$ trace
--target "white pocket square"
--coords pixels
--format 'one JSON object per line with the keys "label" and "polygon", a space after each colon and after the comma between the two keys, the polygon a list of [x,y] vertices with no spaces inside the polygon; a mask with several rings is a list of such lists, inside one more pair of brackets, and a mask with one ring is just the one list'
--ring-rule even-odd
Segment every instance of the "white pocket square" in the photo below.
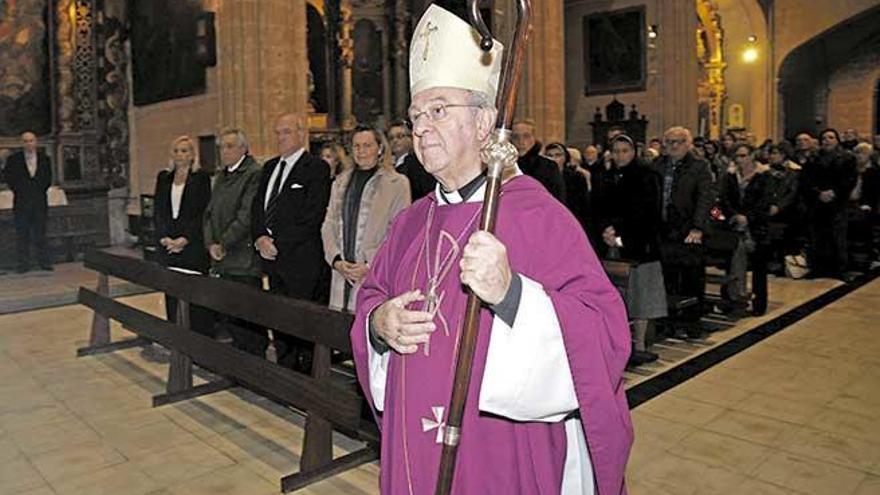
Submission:
{"label": "white pocket square", "polygon": [[295,183],[290,186],[290,189],[297,189],[304,188],[304,186],[298,183]]}

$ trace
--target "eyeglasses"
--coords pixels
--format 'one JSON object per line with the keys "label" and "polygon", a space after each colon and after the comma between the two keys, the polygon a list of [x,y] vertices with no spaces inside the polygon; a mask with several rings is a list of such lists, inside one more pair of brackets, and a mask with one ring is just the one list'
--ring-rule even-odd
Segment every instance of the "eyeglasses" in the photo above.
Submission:
{"label": "eyeglasses", "polygon": [[434,123],[439,122],[448,117],[447,109],[451,108],[468,107],[480,107],[480,105],[468,104],[451,104],[441,103],[437,102],[430,105],[424,110],[420,112],[410,113],[406,120],[406,124],[409,129],[412,130],[422,117],[427,117],[428,121]]}
{"label": "eyeglasses", "polygon": [[669,145],[679,145],[684,144],[687,140],[684,138],[681,138],[677,139],[664,139],[664,144]]}
{"label": "eyeglasses", "polygon": [[751,155],[747,154],[736,154],[735,157],[738,158],[747,158]]}

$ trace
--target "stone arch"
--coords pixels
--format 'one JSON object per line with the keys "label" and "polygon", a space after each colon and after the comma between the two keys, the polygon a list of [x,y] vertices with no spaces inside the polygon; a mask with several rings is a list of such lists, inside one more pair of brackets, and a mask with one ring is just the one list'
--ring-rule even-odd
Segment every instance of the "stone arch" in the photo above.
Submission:
{"label": "stone arch", "polygon": [[[771,47],[767,16],[760,0],[715,0],[720,13],[724,32],[724,61],[726,65],[725,76],[726,92],[721,124],[723,128],[728,128],[727,113],[731,105],[741,105],[744,111],[744,124],[748,131],[761,138],[771,133],[771,126],[769,98],[770,94],[769,75],[771,55]],[[753,62],[745,62],[741,56],[748,46],[758,49],[759,59]],[[757,40],[753,43],[749,42],[749,36],[755,36]]]}
{"label": "stone arch", "polygon": [[[868,128],[872,119],[870,106],[863,105],[874,92],[873,83],[880,74],[877,63],[880,59],[880,4],[861,12],[817,35],[793,50],[783,59],[778,72],[778,87],[780,115],[784,136],[790,136],[801,131],[816,132],[819,128],[831,125],[842,127],[860,127],[863,132],[870,132]],[[860,102],[851,109],[859,113],[859,120],[869,124],[855,125],[843,118],[839,100],[843,98]],[[858,79],[866,92],[859,95],[842,96],[838,93],[847,91],[846,81],[839,80],[847,73],[853,73]]]}

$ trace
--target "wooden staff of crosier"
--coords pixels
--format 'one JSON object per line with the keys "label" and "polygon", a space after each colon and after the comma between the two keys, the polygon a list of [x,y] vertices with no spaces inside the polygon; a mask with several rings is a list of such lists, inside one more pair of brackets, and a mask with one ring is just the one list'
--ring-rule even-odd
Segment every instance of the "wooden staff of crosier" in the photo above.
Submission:
{"label": "wooden staff of crosier", "polygon": [[[516,0],[518,18],[512,45],[502,73],[500,87],[496,100],[496,106],[499,110],[498,123],[488,146],[483,150],[481,158],[487,166],[487,184],[481,212],[480,229],[490,233],[494,231],[503,170],[515,166],[518,154],[510,139],[517,89],[525,53],[526,44],[530,28],[530,0]],[[479,326],[480,301],[476,294],[469,290],[465,317],[457,359],[452,392],[444,435],[439,474],[435,495],[448,495],[451,491],[456,463],[457,449],[462,432],[461,427],[471,374]],[[492,36],[482,19],[477,0],[468,0],[471,23],[481,36],[481,48],[488,52],[493,46]]]}

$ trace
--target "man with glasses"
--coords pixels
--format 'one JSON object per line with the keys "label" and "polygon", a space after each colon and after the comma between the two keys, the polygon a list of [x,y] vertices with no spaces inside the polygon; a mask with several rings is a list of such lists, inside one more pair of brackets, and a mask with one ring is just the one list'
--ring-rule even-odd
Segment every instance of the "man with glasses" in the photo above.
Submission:
{"label": "man with glasses", "polygon": [[690,131],[683,127],[672,127],[665,132],[663,140],[665,155],[656,161],[653,165],[662,178],[662,197],[661,258],[667,294],[697,299],[701,302],[683,310],[682,319],[686,324],[685,331],[688,337],[698,337],[702,332],[699,325],[705,288],[705,278],[703,237],[708,225],[710,210],[715,200],[715,192],[709,164],[692,153],[692,137]]}
{"label": "man with glasses", "polygon": [[484,55],[469,24],[434,3],[415,28],[410,55],[412,105],[409,110],[416,154],[439,183],[435,192],[396,216],[359,292],[351,339],[359,381],[382,429],[381,493],[433,493],[443,444],[456,432],[445,427],[468,286],[483,302],[471,387],[465,412],[454,484],[456,493],[564,493],[622,493],[624,471],[633,435],[621,376],[630,352],[628,324],[622,300],[607,278],[576,219],[535,180],[514,167],[506,172],[502,186],[495,235],[477,231],[486,181],[480,154],[494,129],[502,47],[498,42]]}
{"label": "man with glasses", "polygon": [[426,171],[413,152],[412,136],[410,127],[408,120],[393,123],[386,132],[388,141],[391,149],[394,167],[397,172],[408,178],[411,192],[411,200],[415,201],[433,191],[436,185],[435,179]]}

